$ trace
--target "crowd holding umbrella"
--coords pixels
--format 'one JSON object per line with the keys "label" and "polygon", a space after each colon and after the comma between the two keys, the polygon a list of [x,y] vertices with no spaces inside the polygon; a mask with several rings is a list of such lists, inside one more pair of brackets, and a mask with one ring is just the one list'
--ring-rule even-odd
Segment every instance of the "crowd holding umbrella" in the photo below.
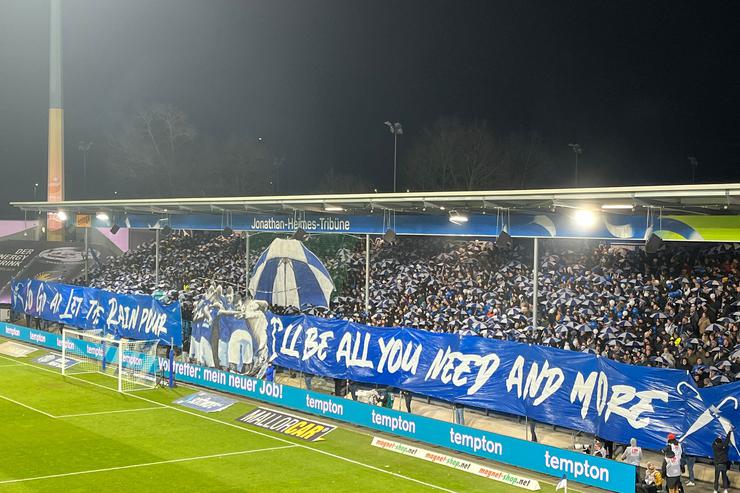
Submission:
{"label": "crowd holding umbrella", "polygon": [[[322,258],[329,272],[346,271],[342,287],[328,304],[300,299],[291,308],[272,306],[275,311],[348,319],[377,326],[399,326],[532,343],[595,354],[630,364],[683,369],[691,372],[698,386],[712,386],[740,379],[740,251],[737,245],[698,246],[671,244],[652,256],[641,249],[582,243],[578,251],[564,248],[557,241],[547,242],[544,255],[539,259],[538,320],[533,321],[531,252],[520,246],[500,250],[494,242],[424,238],[401,238],[392,244],[379,240],[372,244],[369,310],[365,311],[364,288],[364,250],[341,248],[334,256]],[[204,293],[210,279],[243,287],[245,280],[243,239],[203,234],[171,236],[163,241],[160,278],[163,286],[153,285],[153,245],[147,244],[92,270],[91,285],[116,291],[149,293],[158,288],[183,301],[185,308]],[[253,293],[260,297],[259,281],[252,281]],[[267,280],[263,285],[275,287]]]}

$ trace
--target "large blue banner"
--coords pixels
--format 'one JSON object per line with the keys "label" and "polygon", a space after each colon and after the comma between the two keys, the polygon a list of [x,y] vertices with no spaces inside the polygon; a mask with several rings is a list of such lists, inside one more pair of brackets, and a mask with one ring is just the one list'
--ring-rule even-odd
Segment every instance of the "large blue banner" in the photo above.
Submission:
{"label": "large blue banner", "polygon": [[[688,373],[683,371],[633,366],[589,354],[472,336],[437,333],[413,329],[371,327],[346,321],[306,316],[277,316],[268,312],[268,342],[275,365],[319,375],[395,387],[457,403],[528,417],[535,420],[586,432],[621,443],[628,443],[633,436],[644,448],[657,449],[664,447],[668,433],[676,433],[688,454],[712,457],[711,443],[716,436],[725,435],[729,424],[740,425],[737,413],[737,387],[719,387],[708,392],[697,389]],[[737,461],[740,455],[734,446],[731,453]]]}
{"label": "large blue banner", "polygon": [[158,339],[165,343],[182,347],[182,322],[179,302],[164,304],[150,296],[119,294],[97,289],[36,280],[23,280],[12,282],[12,307],[15,311],[84,330],[101,330],[106,334],[110,334],[122,338],[144,340]]}

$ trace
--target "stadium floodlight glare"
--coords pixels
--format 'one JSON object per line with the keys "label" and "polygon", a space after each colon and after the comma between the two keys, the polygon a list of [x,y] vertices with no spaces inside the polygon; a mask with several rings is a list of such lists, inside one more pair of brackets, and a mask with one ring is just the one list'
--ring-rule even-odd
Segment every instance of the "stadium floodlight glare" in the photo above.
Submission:
{"label": "stadium floodlight glare", "polygon": [[454,210],[451,210],[449,214],[449,221],[452,223],[460,225],[461,224],[467,223],[469,219],[467,215]]}
{"label": "stadium floodlight glare", "polygon": [[68,216],[66,212],[62,210],[59,210],[56,214],[58,220],[65,222],[68,218]]}
{"label": "stadium floodlight glare", "polygon": [[593,226],[596,222],[596,215],[593,211],[586,209],[577,209],[574,214],[574,219],[576,223],[580,226],[584,228],[588,228]]}
{"label": "stadium floodlight glare", "polygon": [[96,219],[97,219],[101,221],[107,221],[109,220],[109,216],[107,213],[103,212],[98,212],[96,215]]}
{"label": "stadium floodlight glare", "polygon": [[340,206],[332,205],[324,205],[324,211],[329,212],[340,212],[344,211],[344,208]]}
{"label": "stadium floodlight glare", "polygon": [[614,203],[610,204],[603,204],[600,209],[607,210],[631,210],[635,208],[632,204],[618,203]]}

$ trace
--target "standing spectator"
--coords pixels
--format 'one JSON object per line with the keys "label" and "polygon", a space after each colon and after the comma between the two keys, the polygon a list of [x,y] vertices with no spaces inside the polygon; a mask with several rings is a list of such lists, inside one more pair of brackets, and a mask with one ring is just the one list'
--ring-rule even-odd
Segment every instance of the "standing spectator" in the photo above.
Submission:
{"label": "standing spectator", "polygon": [[309,373],[304,373],[304,378],[305,386],[308,391],[312,391],[312,383],[313,375]]}
{"label": "standing spectator", "polygon": [[606,452],[606,458],[611,460],[613,452],[614,448],[614,442],[610,440],[605,439],[601,439],[602,442],[604,446],[604,448]]}
{"label": "standing spectator", "polygon": [[684,454],[682,457],[682,465],[685,465],[689,476],[689,481],[685,484],[688,486],[695,486],[695,481],[694,466],[696,461],[696,457],[694,456]]}
{"label": "standing spectator", "polygon": [[667,435],[667,444],[672,450],[675,456],[676,455],[680,460],[683,454],[682,447],[680,443],[677,439],[675,434],[671,433]]}
{"label": "standing spectator", "polygon": [[715,469],[714,480],[714,493],[717,493],[719,485],[719,479],[721,474],[724,493],[726,493],[729,486],[729,479],[727,475],[729,460],[728,455],[728,451],[731,437],[734,432],[734,427],[727,435],[724,440],[720,437],[717,437],[714,441],[712,445],[714,457],[714,465]]}
{"label": "standing spectator", "polygon": [[591,455],[598,456],[603,458],[607,458],[607,451],[600,440],[599,441],[598,439],[594,441],[594,447]]}
{"label": "standing spectator", "polygon": [[704,334],[705,330],[711,323],[711,321],[708,315],[706,310],[704,310],[701,317],[698,321],[698,327],[700,335]]}
{"label": "standing spectator", "polygon": [[402,390],[401,389],[400,394],[404,401],[407,413],[412,413],[411,409],[412,397],[412,393],[406,390]]}
{"label": "standing spectator", "polygon": [[459,403],[453,403],[453,413],[454,423],[458,424],[463,425],[465,424],[464,415],[464,406]]}
{"label": "standing spectator", "polygon": [[530,440],[533,442],[537,443],[539,441],[538,440],[536,432],[536,422],[537,421],[529,419]]}
{"label": "standing spectator", "polygon": [[265,374],[265,380],[270,382],[274,381],[274,368],[272,364],[273,363],[269,363],[266,369]]}
{"label": "standing spectator", "polygon": [[681,474],[681,458],[674,453],[673,449],[670,446],[665,448],[665,454],[662,468],[663,474],[666,479],[666,488],[669,493],[678,493],[681,484],[680,480]]}
{"label": "standing spectator", "polygon": [[626,447],[621,456],[621,460],[636,467],[636,477],[639,482],[639,478],[640,466],[642,459],[642,451],[641,447],[637,446],[637,440],[634,438],[630,438],[630,446]]}
{"label": "standing spectator", "polygon": [[388,386],[383,392],[382,399],[382,406],[386,408],[392,409],[393,407],[393,397],[390,386],[389,388]]}
{"label": "standing spectator", "polygon": [[349,380],[348,381],[348,389],[351,396],[352,400],[357,401],[357,392],[359,387],[357,382]]}

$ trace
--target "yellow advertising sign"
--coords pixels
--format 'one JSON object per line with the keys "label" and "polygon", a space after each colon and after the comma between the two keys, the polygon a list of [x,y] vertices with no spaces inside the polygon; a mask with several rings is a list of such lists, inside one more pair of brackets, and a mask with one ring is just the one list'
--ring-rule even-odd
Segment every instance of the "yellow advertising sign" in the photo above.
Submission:
{"label": "yellow advertising sign", "polygon": [[89,214],[76,214],[75,223],[76,227],[83,228],[88,228],[92,226],[92,216]]}

